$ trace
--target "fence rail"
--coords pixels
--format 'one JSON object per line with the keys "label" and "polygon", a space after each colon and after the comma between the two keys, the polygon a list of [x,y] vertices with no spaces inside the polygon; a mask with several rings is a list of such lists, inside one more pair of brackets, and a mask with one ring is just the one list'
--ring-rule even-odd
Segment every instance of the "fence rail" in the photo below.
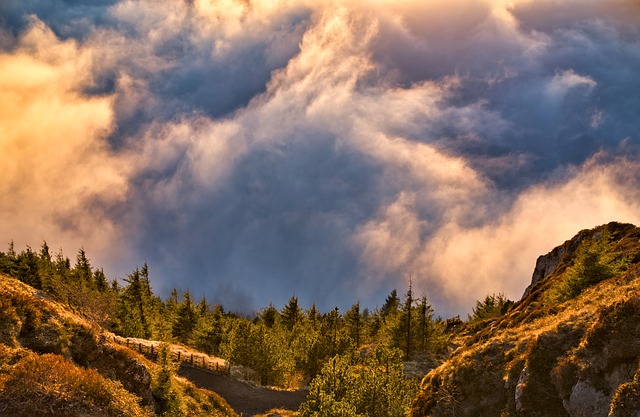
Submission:
{"label": "fence rail", "polygon": [[[170,345],[169,349],[171,359],[181,364],[185,363],[200,368],[228,375],[231,373],[231,366],[229,362],[219,358],[213,358],[204,354],[200,354],[189,351],[185,351],[174,345]],[[125,346],[142,354],[154,361],[158,358],[159,349],[160,342],[142,341],[138,339],[126,338],[112,335],[113,342]]]}

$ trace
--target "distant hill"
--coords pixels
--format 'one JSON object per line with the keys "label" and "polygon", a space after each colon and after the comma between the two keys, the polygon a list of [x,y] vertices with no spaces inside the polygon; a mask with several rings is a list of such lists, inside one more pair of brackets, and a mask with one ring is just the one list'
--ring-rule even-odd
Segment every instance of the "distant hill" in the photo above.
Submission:
{"label": "distant hill", "polygon": [[66,306],[52,300],[34,288],[4,274],[0,274],[0,416],[150,416],[155,415],[232,416],[236,415],[221,397],[214,393],[197,388],[187,381],[174,375],[175,366],[166,362],[152,363],[134,351],[114,343],[95,322],[89,322],[74,313]]}
{"label": "distant hill", "polygon": [[520,301],[516,303],[501,317],[461,326],[454,340],[455,349],[447,360],[423,379],[420,392],[412,406],[412,416],[459,416],[488,417],[527,416],[616,417],[640,415],[640,229],[630,224],[611,223],[591,230],[585,230],[538,260],[531,284]]}

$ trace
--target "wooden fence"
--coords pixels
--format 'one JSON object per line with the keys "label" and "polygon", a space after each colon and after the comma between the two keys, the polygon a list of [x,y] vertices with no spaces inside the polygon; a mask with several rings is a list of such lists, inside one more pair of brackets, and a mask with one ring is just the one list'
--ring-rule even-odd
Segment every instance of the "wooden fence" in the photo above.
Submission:
{"label": "wooden fence", "polygon": [[[175,346],[170,345],[170,355],[171,359],[181,364],[185,363],[200,368],[228,375],[230,374],[231,368],[229,362],[216,358],[213,359],[207,355],[182,350]],[[142,342],[138,340],[120,337],[118,336],[113,336],[113,341],[118,344],[123,345],[144,355],[153,361],[157,361],[159,350],[159,343],[156,343],[148,341]]]}

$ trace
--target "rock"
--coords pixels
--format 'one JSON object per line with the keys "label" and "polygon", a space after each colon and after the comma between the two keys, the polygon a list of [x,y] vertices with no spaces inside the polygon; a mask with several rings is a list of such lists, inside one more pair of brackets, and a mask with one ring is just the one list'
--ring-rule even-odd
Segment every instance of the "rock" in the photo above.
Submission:
{"label": "rock", "polygon": [[575,252],[582,239],[587,235],[588,231],[580,231],[574,238],[555,248],[545,255],[542,255],[538,257],[532,276],[531,283],[526,289],[521,299],[523,300],[528,297],[539,282],[553,273],[560,264],[565,256]]}
{"label": "rock", "polygon": [[524,407],[522,403],[522,397],[525,386],[528,380],[529,374],[528,368],[526,365],[522,370],[517,384],[515,388],[515,397],[516,411],[520,412],[524,411]]}
{"label": "rock", "polygon": [[599,391],[587,381],[579,381],[573,388],[568,403],[564,405],[571,417],[607,417],[609,412],[610,399],[603,393]]}

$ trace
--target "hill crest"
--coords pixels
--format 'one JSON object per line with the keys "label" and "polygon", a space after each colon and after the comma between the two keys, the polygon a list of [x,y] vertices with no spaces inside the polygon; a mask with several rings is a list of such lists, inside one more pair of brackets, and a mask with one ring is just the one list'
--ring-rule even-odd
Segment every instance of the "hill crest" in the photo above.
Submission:
{"label": "hill crest", "polygon": [[444,363],[424,378],[420,392],[413,405],[413,416],[572,416],[631,416],[640,411],[640,390],[638,364],[640,351],[640,229],[628,224],[610,223],[593,229],[581,231],[572,239],[538,259],[531,284],[520,301],[501,317],[466,327],[457,336],[458,347]]}

